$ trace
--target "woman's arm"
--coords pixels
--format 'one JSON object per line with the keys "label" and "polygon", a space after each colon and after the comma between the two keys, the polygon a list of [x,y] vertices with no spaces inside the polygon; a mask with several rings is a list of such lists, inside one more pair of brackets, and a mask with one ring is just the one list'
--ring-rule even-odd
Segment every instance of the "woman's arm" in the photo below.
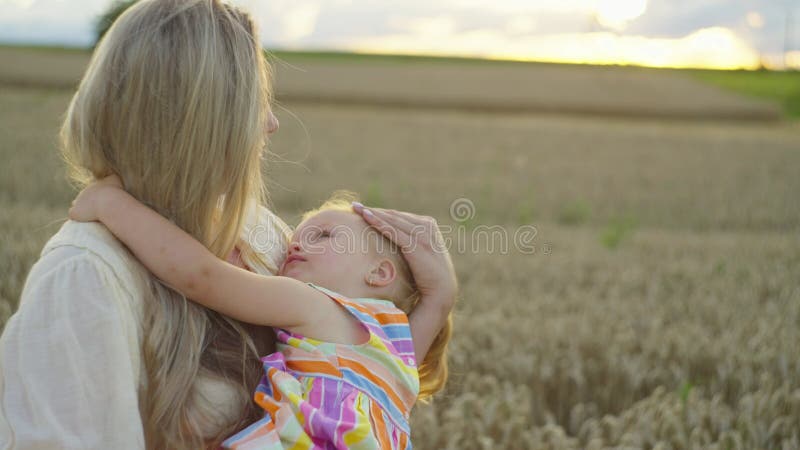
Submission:
{"label": "woman's arm", "polygon": [[252,324],[292,328],[316,321],[332,302],[319,302],[325,295],[301,282],[290,278],[258,275],[222,261],[189,234],[137,200],[119,187],[100,184],[90,186],[79,195],[70,211],[70,217],[77,220],[99,220],[119,239],[123,242],[148,269],[167,284],[192,300],[232,318]]}
{"label": "woman's arm", "polygon": [[421,295],[421,299],[409,316],[409,322],[417,361],[423,361],[438,333],[446,323],[451,310],[455,305],[458,288],[454,268],[449,253],[443,244],[444,240],[434,218],[399,211],[376,208],[366,208],[359,203],[354,203],[353,208],[372,226],[399,246],[408,264]]}
{"label": "woman's arm", "polygon": [[423,296],[409,316],[409,325],[411,329],[412,337],[414,344],[416,361],[422,362],[435,339],[444,326],[455,302],[455,297],[441,298],[432,298]]}

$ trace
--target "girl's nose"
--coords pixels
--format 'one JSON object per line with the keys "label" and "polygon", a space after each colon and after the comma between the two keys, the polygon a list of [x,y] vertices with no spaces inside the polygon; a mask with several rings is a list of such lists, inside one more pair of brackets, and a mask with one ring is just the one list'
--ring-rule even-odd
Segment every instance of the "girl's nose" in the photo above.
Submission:
{"label": "girl's nose", "polygon": [[279,122],[276,116],[270,111],[269,113],[267,126],[267,130],[268,134],[272,134],[276,132],[279,128]]}
{"label": "girl's nose", "polygon": [[298,242],[293,242],[289,244],[289,249],[290,253],[297,252],[301,251],[300,250],[300,246]]}

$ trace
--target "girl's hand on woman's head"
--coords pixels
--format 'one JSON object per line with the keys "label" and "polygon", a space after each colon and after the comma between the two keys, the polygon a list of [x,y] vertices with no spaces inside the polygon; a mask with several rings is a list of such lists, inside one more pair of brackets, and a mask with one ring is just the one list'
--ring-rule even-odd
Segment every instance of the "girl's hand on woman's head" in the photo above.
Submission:
{"label": "girl's hand on woman's head", "polygon": [[450,255],[435,219],[406,212],[379,208],[368,208],[357,202],[353,202],[353,209],[362,216],[364,220],[396,244],[401,250],[424,301],[436,301],[446,308],[453,308],[458,290],[457,280]]}
{"label": "girl's hand on woman's head", "polygon": [[121,180],[117,175],[111,175],[99,180],[95,181],[84,188],[73,201],[69,211],[69,219],[81,222],[98,221],[102,206],[103,201],[115,190],[124,190]]}

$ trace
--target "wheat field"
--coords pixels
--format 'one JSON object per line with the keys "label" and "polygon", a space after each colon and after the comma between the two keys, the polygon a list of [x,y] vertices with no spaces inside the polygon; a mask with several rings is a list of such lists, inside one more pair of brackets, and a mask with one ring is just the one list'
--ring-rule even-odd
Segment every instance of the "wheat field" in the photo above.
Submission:
{"label": "wheat field", "polygon": [[[451,375],[447,389],[427,405],[417,405],[412,415],[413,440],[418,449],[601,449],[605,448],[712,449],[800,449],[800,201],[800,128],[797,124],[609,118],[599,116],[481,113],[382,106],[322,104],[290,100],[278,106],[281,129],[269,143],[273,154],[266,169],[275,211],[293,225],[301,212],[322,202],[332,190],[344,188],[359,192],[367,204],[410,210],[436,217],[454,244],[485,226],[512,235],[523,226],[536,231],[530,251],[473,242],[451,248],[461,287],[450,354]],[[0,85],[0,325],[14,312],[27,273],[47,239],[60,227],[74,193],[66,182],[56,149],[55,133],[72,92],[66,87]],[[475,207],[467,221],[451,216],[452,204],[465,198]]]}

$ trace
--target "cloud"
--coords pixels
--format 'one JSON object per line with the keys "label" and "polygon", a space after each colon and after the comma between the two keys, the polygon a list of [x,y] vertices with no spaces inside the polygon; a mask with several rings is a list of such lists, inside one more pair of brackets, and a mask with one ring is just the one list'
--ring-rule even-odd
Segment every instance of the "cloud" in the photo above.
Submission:
{"label": "cloud", "polygon": [[291,9],[285,13],[283,21],[286,34],[285,39],[288,41],[296,41],[313,34],[321,8],[318,3],[314,4],[306,4],[296,5]]}
{"label": "cloud", "polygon": [[759,62],[758,54],[732,31],[724,28],[706,28],[680,38],[650,38],[642,36],[627,36],[608,32],[580,33],[540,36],[514,37],[493,29],[477,30],[454,34],[445,39],[433,41],[424,35],[392,35],[377,37],[363,41],[354,40],[348,44],[351,50],[367,52],[382,52],[463,55],[477,55],[493,58],[504,58],[558,62],[575,62],[597,64],[632,64],[659,67],[707,67],[728,69],[757,67]]}
{"label": "cloud", "polygon": [[409,33],[413,35],[422,36],[429,38],[446,37],[451,35],[457,30],[458,26],[456,19],[452,16],[442,15],[435,17],[403,18],[395,19],[390,22],[396,28]]}
{"label": "cloud", "polygon": [[604,27],[620,31],[624,30],[628,24],[644,14],[647,8],[648,0],[598,0],[595,6],[595,16],[598,23]]}
{"label": "cloud", "polygon": [[4,12],[0,18],[0,41],[11,42],[56,44],[78,46],[90,46],[94,40],[94,24],[96,19],[107,7],[111,0],[83,0],[79,2],[63,0],[0,0],[0,9]]}
{"label": "cloud", "polygon": [[504,30],[510,34],[533,34],[537,29],[538,23],[535,17],[530,15],[516,15],[509,19]]}
{"label": "cloud", "polygon": [[597,0],[539,0],[535,1],[529,0],[497,0],[493,1],[479,0],[443,0],[445,10],[462,9],[470,10],[469,9],[506,14],[554,13],[584,13],[588,11],[592,11],[596,4]]}
{"label": "cloud", "polygon": [[27,9],[31,7],[36,0],[6,0],[2,2],[1,1],[0,6],[5,7],[14,7],[22,9]]}
{"label": "cloud", "polygon": [[[761,53],[782,52],[784,25],[788,5],[788,0],[766,2],[758,0],[705,0],[701,1],[691,0],[652,0],[645,14],[634,22],[626,29],[626,33],[656,37],[668,37],[675,38],[686,35],[703,28],[724,27],[734,31]],[[758,13],[763,20],[763,27],[755,29],[748,24],[747,17],[748,13]],[[796,15],[800,13],[800,7],[795,7]],[[800,42],[795,43],[800,47]]]}
{"label": "cloud", "polygon": [[[715,41],[746,55],[745,48],[764,54],[781,54],[783,47],[784,18],[789,0],[767,2],[753,0],[648,0],[646,9],[640,17],[626,17],[612,34],[598,24],[596,13],[601,2],[615,6],[621,2],[641,3],[645,0],[456,0],[405,0],[401,3],[369,0],[229,0],[250,10],[259,22],[263,43],[273,48],[347,49],[362,43],[386,43],[385,51],[410,52],[420,50],[443,53],[474,51],[474,55],[507,54],[511,48],[515,55],[551,54],[542,49],[564,46],[560,54],[576,54],[583,60],[588,57],[572,47],[590,48],[607,58],[616,53],[626,61],[632,57],[619,53],[645,47],[656,53],[667,45],[679,45],[684,56],[692,52],[690,43],[698,40]],[[0,19],[0,40],[38,43],[61,43],[71,45],[91,45],[93,37],[92,26],[95,19],[112,0],[0,0],[3,15]],[[752,27],[754,13],[763,18],[763,27]]]}
{"label": "cloud", "polygon": [[328,1],[318,0],[241,0],[233,2],[242,6],[253,14],[259,24],[263,40],[274,45],[292,46],[302,42],[306,38],[314,34],[318,24],[321,12],[324,6],[334,6],[347,4],[341,0]]}

